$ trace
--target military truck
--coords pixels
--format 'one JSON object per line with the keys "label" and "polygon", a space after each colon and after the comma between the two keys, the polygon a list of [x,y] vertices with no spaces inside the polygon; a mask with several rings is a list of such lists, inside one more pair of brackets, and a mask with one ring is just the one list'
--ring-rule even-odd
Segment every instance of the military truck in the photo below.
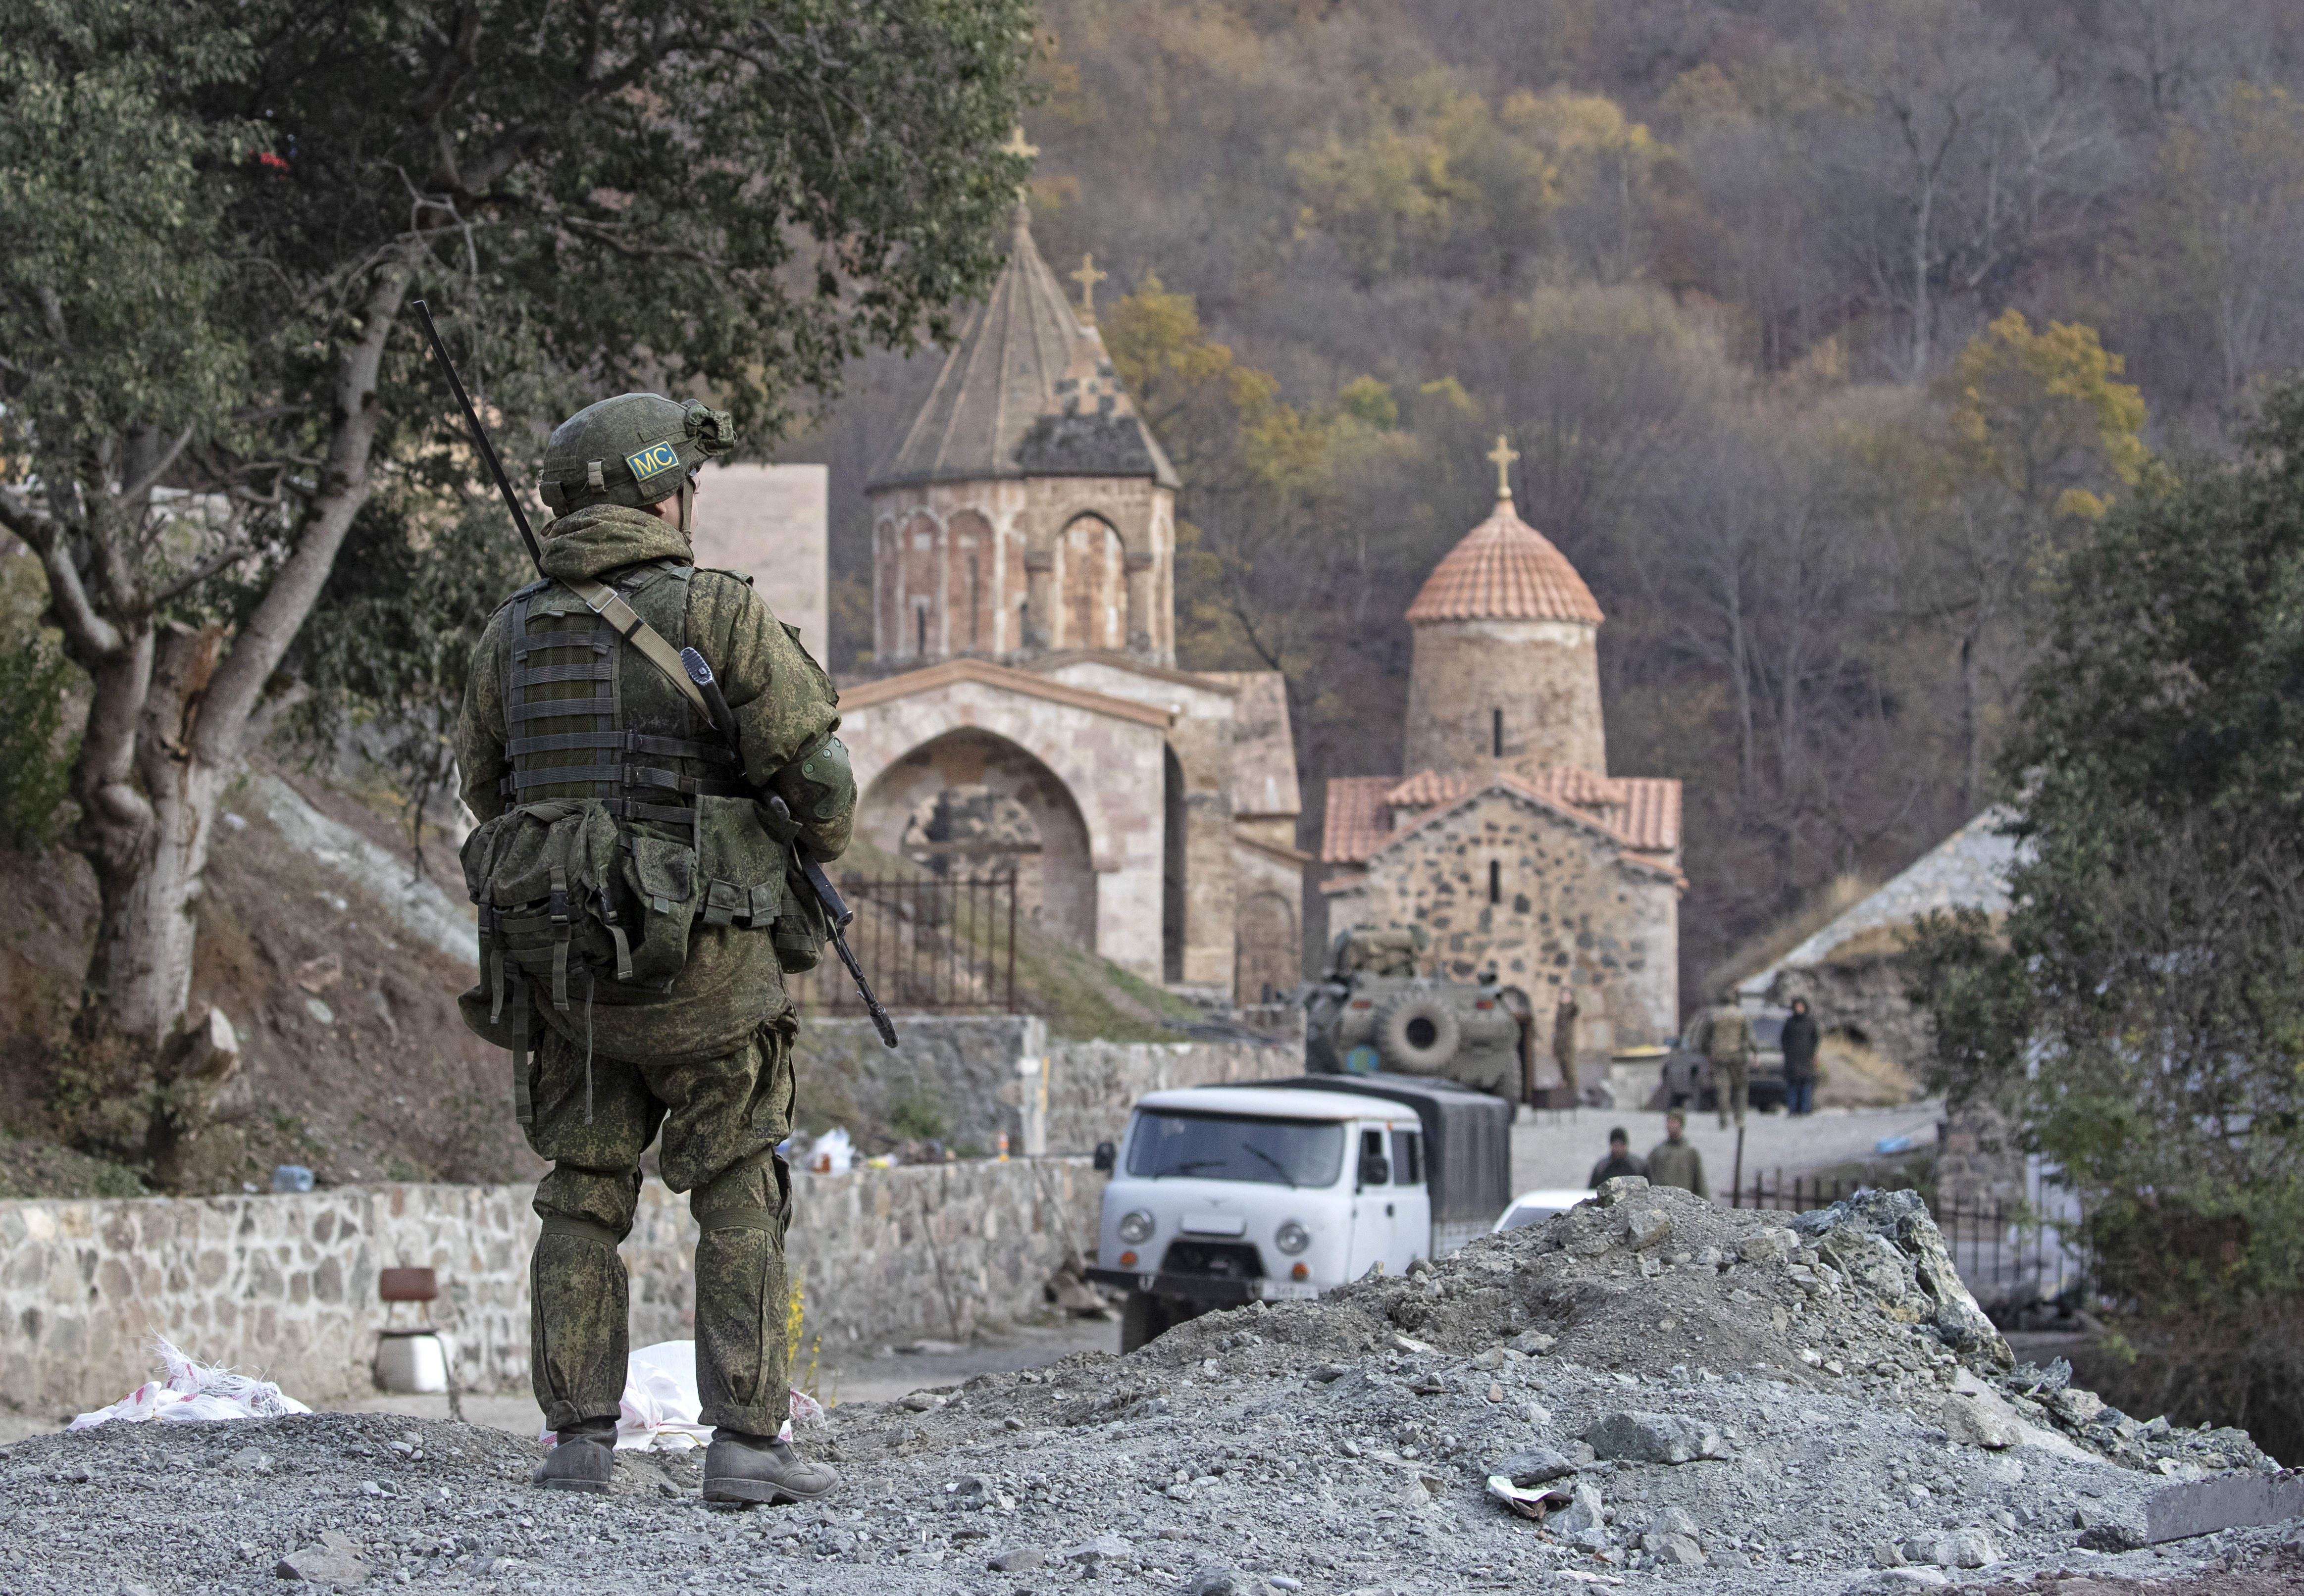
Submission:
{"label": "military truck", "polygon": [[1524,991],[1498,984],[1493,972],[1470,984],[1420,975],[1418,967],[1427,942],[1423,928],[1360,929],[1338,934],[1324,976],[1306,989],[1308,1069],[1317,1074],[1365,1076],[1381,1072],[1440,1078],[1516,1101],[1525,1101],[1533,1091],[1532,1009]]}
{"label": "military truck", "polygon": [[1096,1166],[1109,1172],[1091,1279],[1126,1291],[1121,1349],[1129,1353],[1170,1327],[1217,1306],[1310,1297],[1376,1270],[1396,1274],[1418,1259],[1442,1256],[1490,1229],[1510,1200],[1512,1102],[1433,1079],[1332,1074],[1153,1092],[1137,1103],[1122,1143],[1098,1145]]}

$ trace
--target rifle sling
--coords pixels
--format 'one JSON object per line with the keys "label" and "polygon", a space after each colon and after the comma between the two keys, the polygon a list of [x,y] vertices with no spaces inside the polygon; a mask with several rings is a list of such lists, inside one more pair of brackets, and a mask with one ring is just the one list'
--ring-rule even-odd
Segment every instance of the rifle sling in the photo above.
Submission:
{"label": "rifle sling", "polygon": [[712,724],[711,711],[699,687],[690,678],[677,650],[635,612],[625,599],[608,586],[588,578],[563,578],[558,579],[574,592],[589,607],[679,688],[708,725]]}

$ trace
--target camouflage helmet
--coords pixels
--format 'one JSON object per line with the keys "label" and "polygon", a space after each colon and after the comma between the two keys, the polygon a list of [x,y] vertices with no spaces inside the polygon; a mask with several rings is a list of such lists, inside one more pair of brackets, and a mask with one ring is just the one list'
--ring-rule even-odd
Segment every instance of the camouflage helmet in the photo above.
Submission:
{"label": "camouflage helmet", "polygon": [[653,393],[627,393],[589,405],[554,429],[546,450],[538,485],[543,500],[557,515],[602,502],[644,509],[679,493],[702,461],[733,447],[734,433],[731,416],[692,400],[680,403]]}

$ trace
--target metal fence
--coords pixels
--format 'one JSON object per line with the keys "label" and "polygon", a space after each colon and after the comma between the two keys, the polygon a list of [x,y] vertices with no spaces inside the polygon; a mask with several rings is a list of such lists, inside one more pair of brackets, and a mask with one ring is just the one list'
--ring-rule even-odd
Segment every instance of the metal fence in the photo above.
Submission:
{"label": "metal fence", "polygon": [[[1008,872],[978,877],[870,880],[849,876],[837,884],[856,916],[846,933],[849,944],[885,1007],[895,1011],[1014,1012],[1018,1009],[1016,982],[1017,875]],[[863,1013],[861,1000],[836,952],[827,945],[823,962],[815,970],[788,977],[793,1001],[804,1012],[837,1015]]]}
{"label": "metal fence", "polygon": [[[1964,1282],[1981,1303],[1998,1313],[2000,1305],[2053,1301],[2083,1287],[2086,1279],[2078,1213],[2050,1215],[2026,1203],[1945,1200],[1931,1187],[1919,1187]],[[1862,1188],[1851,1180],[1785,1176],[1778,1170],[1773,1178],[1758,1173],[1732,1195],[1732,1207],[1802,1212],[1823,1208]]]}

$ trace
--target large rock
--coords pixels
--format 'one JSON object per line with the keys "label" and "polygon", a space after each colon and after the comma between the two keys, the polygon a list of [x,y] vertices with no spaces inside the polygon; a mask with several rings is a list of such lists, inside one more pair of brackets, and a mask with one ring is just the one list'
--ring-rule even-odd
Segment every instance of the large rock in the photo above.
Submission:
{"label": "large rock", "polygon": [[1644,1537],[1642,1546],[1661,1566],[1694,1566],[1706,1563],[1706,1555],[1696,1540],[1682,1534],[1658,1534],[1652,1531]]}
{"label": "large rock", "polygon": [[1986,1389],[1970,1392],[1958,1392],[1945,1398],[1940,1409],[1940,1422],[1950,1440],[1959,1444],[1989,1449],[2003,1449],[2022,1444],[2028,1432],[2020,1418],[1998,1394]]}
{"label": "large rock", "polygon": [[1491,1473],[1506,1478],[1516,1487],[1533,1487],[1577,1474],[1577,1465],[1553,1448],[1538,1445],[1520,1448],[1497,1462]]}
{"label": "large rock", "polygon": [[1895,1192],[1863,1191],[1821,1210],[1795,1216],[1791,1222],[1794,1232],[1820,1245],[1839,1228],[1887,1238],[1912,1264],[1916,1285],[1932,1311],[1923,1315],[1964,1361],[2004,1370],[2013,1366],[2014,1358],[2004,1339],[1961,1279],[1949,1251],[1919,1194],[1910,1189]]}
{"label": "large rock", "polygon": [[2155,1492],[2137,1508],[2115,1509],[2091,1501],[2075,1514],[2080,1546],[2105,1553],[2123,1551],[2235,1528],[2277,1523],[2304,1515],[2304,1475],[2233,1474],[2214,1479],[2172,1485]]}
{"label": "large rock", "polygon": [[1572,1541],[1583,1532],[1605,1528],[1604,1504],[1598,1489],[1588,1482],[1579,1481],[1571,1489],[1570,1506],[1547,1516],[1545,1527],[1562,1537]]}
{"label": "large rock", "polygon": [[1981,1530],[1971,1529],[1916,1535],[1903,1541],[1901,1550],[1910,1563],[1934,1565],[1944,1567],[1978,1568],[1986,1566],[1998,1560],[1998,1553],[1990,1538]]}
{"label": "large rock", "polygon": [[1724,1440],[1712,1426],[1682,1415],[1624,1411],[1607,1415],[1590,1426],[1581,1437],[1599,1458],[1674,1465],[1707,1458],[1724,1458],[1731,1456]]}
{"label": "large rock", "polygon": [[355,1548],[349,1539],[335,1530],[322,1531],[318,1543],[301,1548],[280,1560],[275,1570],[279,1578],[335,1587],[346,1587],[364,1582],[369,1570],[358,1558]]}

